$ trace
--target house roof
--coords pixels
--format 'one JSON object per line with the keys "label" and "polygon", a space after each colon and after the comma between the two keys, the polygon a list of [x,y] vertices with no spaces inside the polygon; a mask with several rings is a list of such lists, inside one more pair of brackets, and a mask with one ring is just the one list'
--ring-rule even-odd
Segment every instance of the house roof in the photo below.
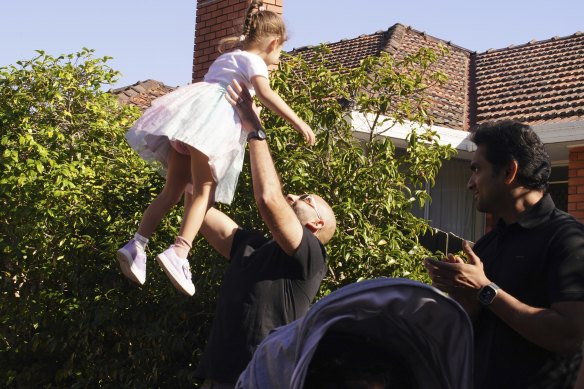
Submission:
{"label": "house roof", "polygon": [[478,124],[488,120],[514,119],[531,124],[584,120],[584,36],[581,32],[562,38],[558,37],[542,41],[533,41],[526,44],[477,54],[476,61],[477,119]]}
{"label": "house roof", "polygon": [[[584,35],[579,32],[567,37],[531,42],[523,45],[477,53],[400,24],[396,24],[387,30],[326,44],[331,51],[329,60],[349,68],[358,66],[359,62],[370,55],[378,55],[382,51],[387,51],[398,59],[423,47],[437,48],[440,43],[449,47],[451,53],[439,60],[434,69],[444,72],[448,77],[448,83],[429,91],[430,114],[435,118],[434,124],[452,129],[469,130],[473,126],[490,120],[515,119],[532,125],[555,122],[584,120]],[[309,46],[296,49],[292,53],[307,55],[315,48]]]}
{"label": "house roof", "polygon": [[[584,121],[584,34],[579,32],[567,37],[560,37],[479,53],[474,52],[398,23],[386,30],[325,44],[331,51],[327,58],[331,63],[354,69],[364,58],[387,51],[397,59],[416,52],[421,47],[438,48],[439,44],[447,45],[450,52],[436,63],[434,69],[444,72],[448,77],[446,84],[432,88],[428,93],[429,111],[436,125],[458,130],[467,130],[488,120],[513,119],[533,125],[549,123]],[[121,102],[133,104],[145,111],[154,99],[176,89],[154,80],[146,80],[126,87],[113,90]],[[316,47],[308,46],[292,50],[292,53],[310,57]]]}
{"label": "house roof", "polygon": [[145,81],[140,81],[132,85],[116,89],[110,90],[110,93],[117,95],[119,101],[123,103],[135,105],[143,111],[150,107],[153,100],[170,92],[176,89],[177,87],[168,86],[158,81],[149,79]]}
{"label": "house roof", "polygon": [[[373,55],[378,55],[383,51],[390,53],[395,59],[401,59],[406,55],[415,53],[419,48],[426,47],[437,49],[440,43],[449,47],[450,52],[436,63],[433,70],[444,72],[448,77],[448,81],[444,85],[432,88],[428,93],[429,112],[435,119],[435,124],[449,128],[462,130],[468,127],[467,119],[469,88],[469,64],[471,55],[470,51],[400,24],[396,24],[386,31],[380,31],[367,35],[362,35],[356,38],[342,40],[338,42],[325,44],[332,52],[325,58],[334,64],[339,64],[349,68],[357,67],[364,58]],[[292,54],[299,54],[310,58],[311,52],[316,49],[311,46],[294,49]]]}

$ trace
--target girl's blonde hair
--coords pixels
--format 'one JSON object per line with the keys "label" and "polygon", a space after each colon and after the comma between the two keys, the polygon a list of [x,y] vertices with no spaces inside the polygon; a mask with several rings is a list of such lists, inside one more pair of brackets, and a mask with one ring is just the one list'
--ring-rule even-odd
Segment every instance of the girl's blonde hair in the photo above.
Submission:
{"label": "girl's blonde hair", "polygon": [[238,37],[230,37],[222,39],[219,43],[219,52],[222,53],[237,48],[242,48],[244,49],[268,36],[277,36],[283,44],[287,39],[286,27],[281,17],[276,13],[271,11],[265,10],[262,0],[252,0],[247,10],[246,17],[243,26],[242,35]]}

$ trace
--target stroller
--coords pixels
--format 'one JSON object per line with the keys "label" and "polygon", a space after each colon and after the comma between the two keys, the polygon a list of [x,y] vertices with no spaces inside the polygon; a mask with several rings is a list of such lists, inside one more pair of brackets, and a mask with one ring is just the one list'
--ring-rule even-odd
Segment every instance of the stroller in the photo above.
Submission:
{"label": "stroller", "polygon": [[338,388],[365,387],[359,383],[372,382],[387,388],[472,389],[473,358],[473,336],[471,322],[463,308],[456,302],[431,286],[413,280],[394,278],[379,278],[360,282],[343,287],[318,301],[304,317],[272,331],[258,347],[245,371],[240,375],[236,388]]}

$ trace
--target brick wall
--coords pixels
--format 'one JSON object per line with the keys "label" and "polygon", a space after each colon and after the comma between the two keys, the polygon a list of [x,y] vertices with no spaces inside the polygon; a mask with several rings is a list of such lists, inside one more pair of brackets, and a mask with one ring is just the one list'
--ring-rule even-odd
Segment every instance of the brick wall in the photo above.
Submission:
{"label": "brick wall", "polygon": [[[219,54],[217,47],[220,39],[231,36],[239,36],[241,32],[246,10],[251,0],[197,0],[197,13],[195,31],[194,57],[192,78],[193,82],[202,80],[210,65]],[[281,15],[283,11],[283,0],[263,0],[267,9],[278,13]]]}
{"label": "brick wall", "polygon": [[568,212],[581,221],[584,222],[584,146],[570,148],[569,159],[568,198]]}

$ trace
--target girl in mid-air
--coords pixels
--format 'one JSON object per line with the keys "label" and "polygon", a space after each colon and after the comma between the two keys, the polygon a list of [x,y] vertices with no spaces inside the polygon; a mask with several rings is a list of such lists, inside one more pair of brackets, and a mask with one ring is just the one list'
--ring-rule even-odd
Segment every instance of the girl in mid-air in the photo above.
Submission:
{"label": "girl in mid-air", "polygon": [[175,287],[185,295],[193,295],[195,290],[187,257],[194,239],[202,224],[205,214],[215,201],[230,204],[233,198],[239,173],[242,167],[247,134],[242,130],[238,115],[225,97],[226,88],[234,79],[257,95],[262,104],[289,122],[312,145],[315,140],[314,133],[270,87],[268,77],[268,66],[277,65],[283,45],[287,38],[284,22],[276,13],[265,10],[261,0],[253,0],[248,9],[241,36],[223,40],[219,50],[230,44],[234,49],[219,56],[210,67],[203,81],[182,87],[154,101],[152,105],[126,134],[129,144],[147,161],[158,163],[166,172],[166,181],[162,191],[146,210],[134,238],[117,251],[117,257],[123,274],[134,282],[144,284],[146,276],[146,246],[151,235],[161,220],[181,198],[185,191],[192,194],[190,205],[186,208],[179,234],[173,244],[155,258]]}

